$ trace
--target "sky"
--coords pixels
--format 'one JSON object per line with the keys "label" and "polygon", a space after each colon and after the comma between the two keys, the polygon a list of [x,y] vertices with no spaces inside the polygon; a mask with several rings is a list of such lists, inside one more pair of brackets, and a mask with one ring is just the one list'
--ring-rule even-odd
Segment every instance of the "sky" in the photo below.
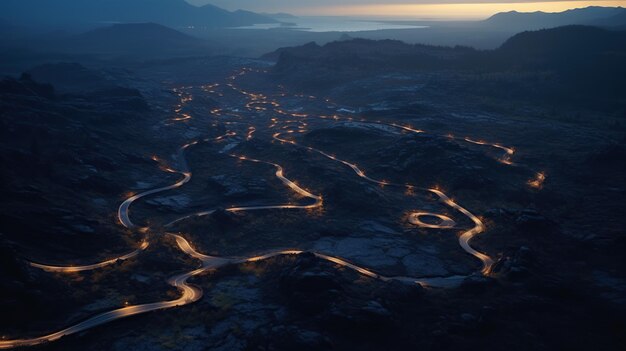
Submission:
{"label": "sky", "polygon": [[548,1],[538,2],[534,0],[493,0],[392,0],[385,1],[376,0],[186,0],[194,5],[201,5],[209,3],[230,10],[243,9],[258,12],[285,12],[297,15],[311,15],[366,16],[370,17],[393,16],[408,18],[466,19],[482,19],[499,12],[515,10],[525,12],[541,11],[548,12],[560,12],[568,9],[592,6],[619,6],[626,7],[626,0],[570,1]]}

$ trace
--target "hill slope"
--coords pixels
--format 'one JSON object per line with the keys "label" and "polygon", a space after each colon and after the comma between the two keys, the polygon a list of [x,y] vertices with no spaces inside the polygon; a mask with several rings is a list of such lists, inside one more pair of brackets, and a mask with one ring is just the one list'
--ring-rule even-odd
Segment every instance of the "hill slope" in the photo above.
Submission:
{"label": "hill slope", "polygon": [[65,44],[70,51],[85,53],[97,53],[130,56],[156,56],[163,55],[167,56],[178,53],[183,54],[192,54],[209,49],[206,42],[161,25],[152,23],[135,23],[133,24],[118,24],[93,30],[74,38]]}
{"label": "hill slope", "polygon": [[546,60],[574,60],[578,57],[613,52],[626,52],[626,36],[624,32],[607,30],[595,27],[573,25],[544,30],[523,32],[515,35],[509,39],[497,50],[508,53],[519,60],[525,58],[536,60],[542,58]]}
{"label": "hill slope", "polygon": [[624,10],[617,14],[607,18],[602,18],[601,20],[597,20],[594,24],[599,26],[614,27],[626,27],[626,9],[624,9]]}

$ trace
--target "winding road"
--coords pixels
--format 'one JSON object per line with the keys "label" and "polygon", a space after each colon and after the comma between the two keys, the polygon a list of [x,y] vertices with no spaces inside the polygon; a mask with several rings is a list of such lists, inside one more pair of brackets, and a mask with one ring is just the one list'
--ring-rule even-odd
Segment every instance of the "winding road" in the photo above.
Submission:
{"label": "winding road", "polygon": [[[88,319],[72,326],[54,333],[30,339],[10,340],[0,340],[0,349],[6,349],[18,347],[33,346],[49,342],[55,341],[63,337],[78,333],[113,321],[144,313],[181,306],[192,303],[199,300],[203,294],[201,289],[187,284],[187,279],[205,272],[213,268],[207,259],[200,259],[203,263],[201,268],[172,277],[167,283],[177,288],[181,292],[181,296],[177,299],[173,300],[153,303],[129,306],[102,313]],[[189,245],[185,239],[177,236],[176,240],[180,249],[194,258],[207,257],[196,253]]]}

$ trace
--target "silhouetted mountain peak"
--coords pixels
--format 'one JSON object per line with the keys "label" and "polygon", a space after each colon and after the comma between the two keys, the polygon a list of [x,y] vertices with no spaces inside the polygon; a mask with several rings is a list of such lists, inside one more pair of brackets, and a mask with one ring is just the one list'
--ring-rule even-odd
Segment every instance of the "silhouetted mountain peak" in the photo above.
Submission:
{"label": "silhouetted mountain peak", "polygon": [[557,13],[549,13],[540,11],[530,12],[525,12],[511,11],[498,13],[490,17],[481,23],[487,26],[503,27],[503,29],[526,30],[549,28],[568,25],[586,25],[603,23],[602,21],[621,14],[626,10],[621,7],[606,7],[590,6],[590,7],[568,10]]}

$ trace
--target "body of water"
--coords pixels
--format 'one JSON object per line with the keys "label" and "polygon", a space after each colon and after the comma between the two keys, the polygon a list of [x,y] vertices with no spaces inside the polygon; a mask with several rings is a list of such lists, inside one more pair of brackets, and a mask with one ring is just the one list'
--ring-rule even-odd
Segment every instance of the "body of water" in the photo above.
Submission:
{"label": "body of water", "polygon": [[368,20],[345,17],[293,17],[295,18],[281,19],[281,23],[261,24],[257,24],[252,26],[236,27],[236,29],[255,29],[259,30],[276,29],[285,29],[315,32],[347,32],[368,31],[390,29],[404,29],[425,28],[428,26],[422,26],[406,24],[398,24],[373,20]]}

